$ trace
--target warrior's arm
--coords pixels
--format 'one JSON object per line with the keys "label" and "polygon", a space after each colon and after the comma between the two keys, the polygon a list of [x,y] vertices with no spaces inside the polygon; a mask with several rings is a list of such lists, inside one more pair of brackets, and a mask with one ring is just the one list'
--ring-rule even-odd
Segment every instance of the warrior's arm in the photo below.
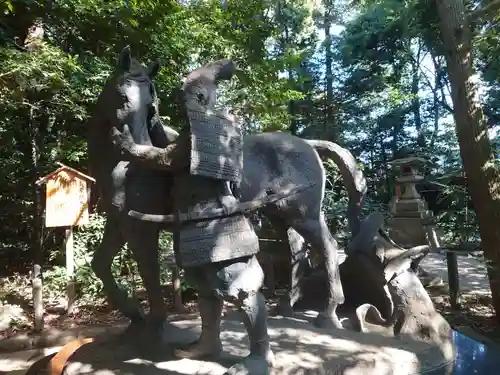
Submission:
{"label": "warrior's arm", "polygon": [[112,134],[113,142],[117,148],[121,151],[122,160],[129,161],[133,163],[138,163],[146,167],[159,170],[176,171],[186,168],[190,165],[190,139],[188,133],[181,133],[177,139],[165,148],[161,148],[147,145],[139,145],[135,143],[126,125],[125,125],[122,133],[115,127],[112,128]]}
{"label": "warrior's arm", "polygon": [[150,134],[153,145],[157,147],[164,148],[176,140],[179,134],[178,132],[166,125],[158,118],[153,123],[150,128]]}
{"label": "warrior's arm", "polygon": [[178,137],[179,136],[179,132],[165,124],[161,124],[168,141],[170,143],[174,142]]}

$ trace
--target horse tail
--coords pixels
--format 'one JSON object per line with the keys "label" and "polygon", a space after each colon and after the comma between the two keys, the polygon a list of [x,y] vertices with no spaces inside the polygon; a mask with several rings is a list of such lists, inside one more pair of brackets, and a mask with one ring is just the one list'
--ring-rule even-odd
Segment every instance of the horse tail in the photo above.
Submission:
{"label": "horse tail", "polygon": [[367,183],[364,175],[354,155],[348,150],[333,142],[322,140],[306,140],[307,143],[313,147],[321,158],[327,158],[332,159],[339,169],[348,192],[349,199],[348,214],[349,226],[353,236],[359,231],[360,223],[360,216],[364,203],[365,198],[367,191]]}

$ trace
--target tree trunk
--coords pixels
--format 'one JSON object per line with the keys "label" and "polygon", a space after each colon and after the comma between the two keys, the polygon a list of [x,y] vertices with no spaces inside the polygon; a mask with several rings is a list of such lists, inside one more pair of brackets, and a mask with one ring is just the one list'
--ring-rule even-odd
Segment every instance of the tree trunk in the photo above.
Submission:
{"label": "tree trunk", "polygon": [[417,133],[417,145],[422,149],[424,149],[426,145],[424,133],[422,127],[422,123],[420,111],[421,110],[421,106],[419,94],[420,76],[419,66],[420,62],[421,47],[419,43],[418,51],[415,58],[412,62],[412,80],[411,87],[412,101],[412,105],[411,103],[414,119],[415,129]]}
{"label": "tree trunk", "polygon": [[488,266],[488,273],[497,320],[500,324],[500,232],[498,228],[500,221],[500,176],[495,167],[494,159],[487,133],[487,125],[477,95],[477,89],[472,81],[472,55],[471,50],[472,36],[466,16],[463,0],[437,0],[441,31],[447,64],[454,110],[454,117],[462,161],[467,178],[468,187],[477,215],[481,239],[481,244]]}
{"label": "tree trunk", "polygon": [[39,161],[40,157],[39,148],[39,135],[37,127],[38,124],[35,124],[34,111],[31,107],[30,112],[28,128],[30,132],[31,144],[32,176],[31,180],[32,185],[31,189],[32,199],[34,203],[33,208],[33,229],[31,242],[33,251],[33,263],[42,266],[44,261],[43,250],[44,235],[43,230],[44,226],[43,222],[44,216],[44,210],[42,198],[42,189],[34,182],[40,177],[39,170]]}
{"label": "tree trunk", "polygon": [[332,69],[333,59],[332,47],[331,28],[331,17],[330,10],[326,10],[324,17],[325,48],[326,82],[326,108],[324,129],[325,137],[328,133],[328,139],[334,142],[338,142],[339,134],[336,124],[333,118],[333,73]]}
{"label": "tree trunk", "polygon": [[438,93],[439,87],[439,72],[435,71],[434,83],[434,87],[432,88],[433,96],[433,114],[434,128],[433,132],[429,146],[429,149],[432,150],[435,144],[438,134],[439,128],[440,110],[440,106]]}
{"label": "tree trunk", "polygon": [[[42,138],[40,132],[40,124],[36,121],[37,114],[34,107],[30,107],[28,130],[30,134],[32,167],[32,198],[34,203],[33,224],[33,234],[32,243],[34,254],[33,258],[35,264],[42,266],[44,260],[43,251],[44,234],[43,233],[44,226],[43,222],[44,214],[42,191],[34,182],[40,177],[39,172],[39,166]],[[23,42],[23,48],[29,53],[36,53],[43,41],[44,36],[43,21],[41,18],[36,18],[27,30],[25,38]],[[28,92],[27,96],[28,102],[32,100],[33,92]]]}
{"label": "tree trunk", "polygon": [[[292,135],[297,135],[297,129],[296,108],[296,104],[294,100],[290,100],[288,105],[289,113],[290,117],[291,115],[291,120],[289,130]],[[295,82],[293,74],[293,69],[289,64],[287,68],[287,73],[289,85],[289,89],[295,89]],[[285,52],[286,47],[290,40],[288,27],[285,24],[285,35],[282,46],[282,53],[286,53]]]}
{"label": "tree trunk", "polygon": [[[30,134],[32,166],[32,198],[34,203],[32,248],[34,252],[33,257],[33,269],[31,277],[34,314],[34,328],[36,332],[41,332],[44,327],[44,323],[43,316],[44,312],[43,303],[43,285],[42,278],[44,258],[43,248],[44,238],[44,226],[43,222],[44,214],[44,210],[42,198],[42,190],[35,183],[39,177],[39,163],[40,159],[42,138],[40,132],[40,124],[36,119],[38,116],[33,106],[30,106],[28,129]],[[36,53],[43,41],[44,34],[43,23],[42,19],[36,18],[28,30],[23,46],[28,53]],[[27,95],[28,102],[32,101],[37,102],[33,98],[37,96],[32,90],[28,90]]]}
{"label": "tree trunk", "polygon": [[[385,196],[383,197],[385,201],[391,198],[392,189],[391,188],[391,179],[389,174],[388,165],[388,159],[385,146],[384,145],[383,141],[383,137],[377,137],[380,139],[381,149],[382,163],[383,173],[386,189]],[[377,189],[374,190],[377,191]]]}

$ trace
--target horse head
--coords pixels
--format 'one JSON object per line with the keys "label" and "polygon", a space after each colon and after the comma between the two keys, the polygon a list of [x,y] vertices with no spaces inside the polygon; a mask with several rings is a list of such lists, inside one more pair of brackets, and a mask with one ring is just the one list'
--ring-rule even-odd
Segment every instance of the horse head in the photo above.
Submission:
{"label": "horse head", "polygon": [[127,125],[135,142],[139,144],[151,144],[150,130],[154,121],[158,121],[158,99],[153,81],[159,71],[160,65],[157,61],[153,62],[146,67],[142,65],[139,61],[132,57],[130,47],[126,46],[119,54],[115,68],[105,84],[97,102],[97,106],[89,127],[91,138],[109,139],[109,132],[113,126],[123,130],[123,125]]}

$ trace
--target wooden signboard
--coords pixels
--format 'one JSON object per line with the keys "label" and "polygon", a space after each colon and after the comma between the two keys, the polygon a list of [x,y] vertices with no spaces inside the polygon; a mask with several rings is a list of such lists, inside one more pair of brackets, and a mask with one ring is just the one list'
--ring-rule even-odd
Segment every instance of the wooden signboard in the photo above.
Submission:
{"label": "wooden signboard", "polygon": [[89,219],[88,204],[89,199],[88,192],[88,182],[96,182],[93,178],[61,163],[56,163],[61,167],[53,172],[39,179],[36,183],[37,185],[46,184],[46,198],[45,223],[46,227],[70,227],[87,224]]}
{"label": "wooden signboard", "polygon": [[[68,280],[67,286],[68,298],[68,313],[72,312],[73,304],[75,297],[75,286],[73,279],[75,266],[74,262],[73,245],[73,227],[89,223],[89,214],[88,209],[89,195],[88,182],[95,182],[95,179],[61,163],[56,163],[61,167],[53,172],[39,179],[36,183],[37,185],[46,184],[46,199],[45,222],[46,227],[66,227],[65,249],[66,255],[66,269]],[[43,329],[43,309],[40,308],[40,314],[35,313],[35,326],[40,326],[39,330]],[[41,290],[38,293],[41,301]],[[35,305],[41,305],[40,302]],[[33,294],[35,297],[35,290]]]}
{"label": "wooden signboard", "polygon": [[89,219],[88,206],[87,181],[79,176],[71,170],[63,170],[48,179],[46,183],[46,214],[45,223],[46,227],[76,226],[88,223]]}

